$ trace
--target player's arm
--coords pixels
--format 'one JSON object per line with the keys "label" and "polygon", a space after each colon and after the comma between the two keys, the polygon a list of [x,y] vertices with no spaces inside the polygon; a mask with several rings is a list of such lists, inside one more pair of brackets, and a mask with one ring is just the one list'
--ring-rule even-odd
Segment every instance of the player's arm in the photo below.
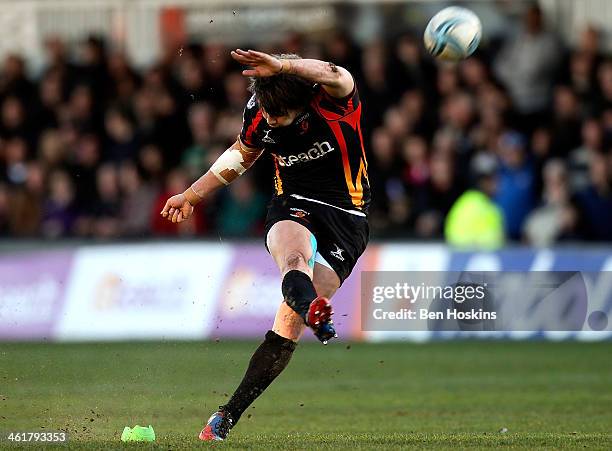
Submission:
{"label": "player's arm", "polygon": [[285,73],[292,74],[321,85],[332,96],[338,98],[346,97],[353,91],[354,85],[353,77],[347,70],[332,63],[313,59],[279,59],[265,53],[252,50],[245,51],[238,49],[231,52],[233,59],[252,68],[243,71],[243,76],[266,77]]}
{"label": "player's arm", "polygon": [[168,199],[160,214],[172,222],[179,223],[187,219],[191,216],[194,207],[206,197],[223,186],[228,185],[250,168],[261,154],[263,150],[246,147],[239,137],[236,142],[220,156],[206,173],[197,180],[184,192],[173,196]]}

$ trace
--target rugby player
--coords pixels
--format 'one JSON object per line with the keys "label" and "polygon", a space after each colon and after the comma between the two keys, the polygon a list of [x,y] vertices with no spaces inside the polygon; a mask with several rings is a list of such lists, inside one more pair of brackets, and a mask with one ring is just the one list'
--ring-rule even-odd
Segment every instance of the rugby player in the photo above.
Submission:
{"label": "rugby player", "polygon": [[330,62],[300,58],[296,55],[271,55],[256,51],[238,49],[230,53],[234,59],[249,68],[242,73],[251,79],[251,97],[244,110],[243,127],[235,143],[221,155],[208,171],[185,191],[168,199],[161,213],[166,219],[179,223],[190,217],[196,204],[216,189],[229,184],[251,167],[264,151],[273,156],[275,193],[269,205],[265,226],[265,244],[281,273],[283,298],[271,329],[252,357],[243,379],[229,401],[211,416],[198,438],[204,440],[224,440],[248,407],[286,367],[305,328],[309,327],[323,344],[335,336],[330,299],[351,272],[369,239],[367,213],[370,196],[366,161],[361,128],[361,105],[353,77],[347,70]]}

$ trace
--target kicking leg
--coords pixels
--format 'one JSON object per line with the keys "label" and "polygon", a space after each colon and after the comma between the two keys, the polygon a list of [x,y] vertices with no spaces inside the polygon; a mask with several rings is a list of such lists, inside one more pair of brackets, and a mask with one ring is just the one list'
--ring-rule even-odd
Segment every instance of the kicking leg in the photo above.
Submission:
{"label": "kicking leg", "polygon": [[[328,299],[316,291],[313,281],[313,269],[315,265],[315,260],[317,243],[314,237],[307,228],[295,222],[286,220],[276,223],[270,230],[268,237],[268,247],[283,276],[282,285],[282,291],[285,303],[281,307],[277,315],[273,329],[281,335],[294,340],[298,339],[303,330],[303,323],[311,327],[315,335],[321,341],[326,344],[329,339],[336,336],[331,317],[333,313]],[[302,323],[291,311],[301,318]]]}
{"label": "kicking leg", "polygon": [[317,262],[314,269],[313,282],[319,295],[311,304],[309,309],[307,322],[313,330],[316,336],[325,346],[331,338],[337,337],[334,324],[331,318],[333,314],[332,306],[329,300],[340,285],[340,280],[333,270]]}
{"label": "kicking leg", "polygon": [[340,279],[337,275],[334,270],[323,264],[316,262],[314,266],[313,282],[317,293],[322,296],[330,300],[340,286]]}
{"label": "kicking leg", "polygon": [[[305,328],[304,320],[291,307],[290,308],[284,300],[277,311],[272,330],[279,335],[295,341],[299,340]],[[340,285],[340,279],[332,269],[320,263],[316,262],[313,271],[313,282],[317,295],[331,299]]]}

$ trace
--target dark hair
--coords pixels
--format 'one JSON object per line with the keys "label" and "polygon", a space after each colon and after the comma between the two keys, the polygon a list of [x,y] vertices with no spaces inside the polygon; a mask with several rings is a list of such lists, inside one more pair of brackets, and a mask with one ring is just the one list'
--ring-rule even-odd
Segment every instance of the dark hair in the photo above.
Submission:
{"label": "dark hair", "polygon": [[[314,93],[312,84],[306,80],[291,74],[283,73],[268,77],[257,77],[251,78],[251,83],[248,90],[255,95],[260,107],[264,109],[266,113],[272,116],[281,116],[285,115],[292,110],[300,110],[305,108],[309,103]],[[272,55],[280,59],[301,59],[298,55],[292,54]]]}

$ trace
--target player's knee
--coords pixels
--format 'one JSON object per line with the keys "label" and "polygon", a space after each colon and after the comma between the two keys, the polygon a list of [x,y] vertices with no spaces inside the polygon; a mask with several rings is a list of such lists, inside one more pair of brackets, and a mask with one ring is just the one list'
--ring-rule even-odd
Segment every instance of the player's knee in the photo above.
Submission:
{"label": "player's knee", "polygon": [[292,251],[285,256],[283,272],[287,272],[292,270],[296,270],[307,271],[309,267],[308,264],[308,259],[304,253],[299,251]]}

